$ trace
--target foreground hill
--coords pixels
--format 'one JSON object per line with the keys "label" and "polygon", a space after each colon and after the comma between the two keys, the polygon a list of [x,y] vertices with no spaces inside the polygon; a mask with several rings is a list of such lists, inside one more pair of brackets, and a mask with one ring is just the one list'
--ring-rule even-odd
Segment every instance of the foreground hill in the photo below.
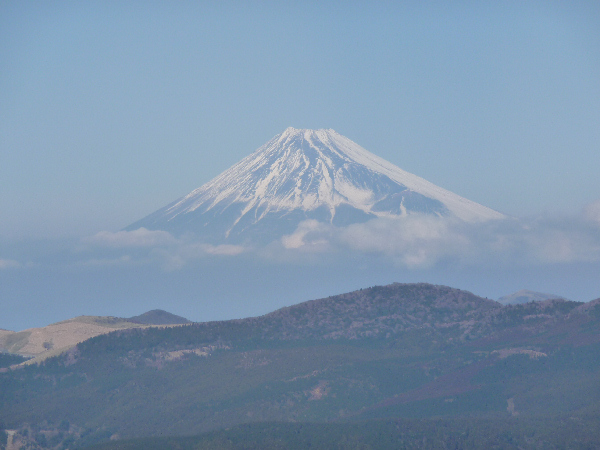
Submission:
{"label": "foreground hill", "polygon": [[492,419],[462,418],[408,419],[399,418],[379,420],[327,423],[298,423],[268,422],[239,425],[228,429],[204,433],[199,436],[142,438],[107,443],[91,446],[89,450],[160,450],[167,449],[190,450],[249,450],[253,449],[274,450],[337,449],[341,450],[366,449],[388,450],[409,449],[523,449],[527,448],[586,449],[598,448],[600,442],[595,429],[591,428],[589,423],[568,419],[561,422],[558,430],[541,420],[532,419],[496,418]]}
{"label": "foreground hill", "polygon": [[[193,324],[174,328],[126,329],[88,339],[65,354],[40,364],[0,374],[0,416],[17,441],[47,448],[71,447],[124,438],[160,436],[186,436],[254,423],[246,432],[260,434],[259,422],[265,424],[263,430],[274,430],[266,423],[283,422],[279,447],[260,444],[263,448],[285,448],[294,423],[332,424],[361,423],[367,431],[381,423],[420,423],[411,443],[423,443],[424,433],[443,441],[445,434],[434,434],[435,420],[450,436],[463,436],[475,424],[496,423],[496,437],[518,429],[520,438],[511,443],[501,439],[501,448],[560,448],[556,425],[565,421],[578,424],[570,429],[581,442],[600,444],[596,431],[600,422],[600,300],[588,303],[555,300],[508,306],[456,289],[425,284],[393,284],[307,302],[250,319]],[[392,447],[410,436],[388,434]],[[374,445],[366,438],[357,436],[357,444]],[[480,445],[494,441],[484,436],[477,438]],[[217,436],[229,440],[228,431]],[[215,434],[200,439],[212,439]]]}
{"label": "foreground hill", "polygon": [[309,301],[298,305],[278,310],[259,319],[263,328],[275,333],[279,338],[286,339],[313,338],[335,339],[339,338],[352,339],[371,337],[388,337],[412,330],[426,328],[448,328],[475,320],[481,321],[493,310],[501,308],[497,302],[476,296],[469,292],[442,286],[437,286],[423,283],[415,284],[404,284],[397,283],[387,286],[379,286],[318,300]]}

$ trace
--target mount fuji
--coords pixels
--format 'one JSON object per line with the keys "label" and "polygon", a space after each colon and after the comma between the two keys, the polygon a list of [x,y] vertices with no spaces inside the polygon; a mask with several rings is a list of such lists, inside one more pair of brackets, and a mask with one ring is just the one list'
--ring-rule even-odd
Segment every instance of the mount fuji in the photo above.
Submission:
{"label": "mount fuji", "polygon": [[130,231],[143,227],[150,230],[164,230],[177,235],[192,232],[210,243],[267,243],[294,232],[302,221],[311,219],[341,227],[381,217],[400,217],[417,213],[447,217],[454,217],[467,222],[478,222],[506,218],[503,214],[452,193],[408,172],[373,154],[331,129],[309,130],[290,127],[217,177],[181,198],[125,228]]}

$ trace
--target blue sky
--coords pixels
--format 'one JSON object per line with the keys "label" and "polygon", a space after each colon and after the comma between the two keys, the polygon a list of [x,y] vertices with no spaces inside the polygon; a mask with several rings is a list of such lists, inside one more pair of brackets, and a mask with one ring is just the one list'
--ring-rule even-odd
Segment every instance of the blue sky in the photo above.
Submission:
{"label": "blue sky", "polygon": [[[0,2],[0,260],[6,267],[40,261],[40,247],[54,249],[104,231],[115,232],[210,180],[286,128],[332,128],[400,167],[467,198],[513,216],[567,222],[585,210],[595,215],[600,195],[600,6],[594,2],[378,2],[375,6],[367,2],[6,2]],[[511,293],[512,284],[490,289],[490,295]],[[35,293],[10,291],[11,298],[24,298]],[[515,278],[514,290],[527,286]],[[341,281],[326,293],[343,288]],[[419,281],[430,281],[425,273]]]}
{"label": "blue sky", "polygon": [[600,8],[592,2],[477,2],[383,3],[350,2],[185,2],[175,5],[158,2],[4,2],[0,4],[0,149],[2,161],[0,237],[84,235],[107,229],[119,229],[206,182],[286,128],[332,128],[402,168],[468,198],[511,215],[575,212],[600,196],[600,126]]}

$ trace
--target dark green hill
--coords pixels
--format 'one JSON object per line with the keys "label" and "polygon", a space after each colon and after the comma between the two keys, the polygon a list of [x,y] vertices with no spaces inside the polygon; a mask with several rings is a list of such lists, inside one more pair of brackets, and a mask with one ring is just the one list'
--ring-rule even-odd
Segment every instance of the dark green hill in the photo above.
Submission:
{"label": "dark green hill", "polygon": [[394,419],[345,423],[257,423],[240,425],[229,429],[205,433],[199,436],[146,438],[113,442],[91,446],[88,450],[158,450],[167,449],[190,450],[244,450],[259,449],[263,450],[348,449],[369,449],[386,450],[431,448],[436,449],[563,449],[570,448],[591,449],[600,447],[600,436],[593,421],[562,419],[558,431],[553,423],[532,419],[518,420],[512,417],[501,419]]}
{"label": "dark green hill", "polygon": [[498,433],[511,433],[512,421],[533,424],[545,423],[548,431],[567,418],[585,426],[600,425],[600,302],[584,303],[555,300],[506,307],[458,289],[424,284],[393,284],[303,303],[259,317],[221,322],[195,323],[187,326],[122,330],[89,339],[66,354],[39,365],[0,374],[0,415],[6,429],[17,429],[24,440],[80,446],[120,438],[193,435],[252,423],[273,422],[296,423],[372,423],[373,419],[424,421],[423,433],[431,434],[430,420],[444,419],[451,435],[463,433],[460,423],[498,422]]}
{"label": "dark green hill", "polygon": [[141,324],[152,325],[186,324],[192,322],[187,319],[183,317],[173,314],[163,310],[158,309],[156,310],[152,310],[137,316],[134,316],[127,319],[128,321]]}
{"label": "dark green hill", "polygon": [[446,329],[466,320],[481,319],[502,306],[496,302],[478,297],[469,292],[447,287],[422,283],[416,284],[405,284],[395,283],[387,286],[377,286],[327,298],[310,301],[275,311],[260,319],[261,327],[265,328],[281,339],[319,338],[330,339],[355,339],[393,335],[425,327],[434,328],[442,324]]}
{"label": "dark green hill", "polygon": [[0,352],[0,369],[7,368],[13,365],[19,364],[29,359],[21,355],[8,353],[4,353]]}

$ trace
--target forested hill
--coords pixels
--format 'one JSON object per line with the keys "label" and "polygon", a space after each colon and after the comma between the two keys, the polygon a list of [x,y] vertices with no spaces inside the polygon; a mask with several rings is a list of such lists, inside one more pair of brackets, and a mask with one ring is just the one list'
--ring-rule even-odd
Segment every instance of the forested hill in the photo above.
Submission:
{"label": "forested hill", "polygon": [[339,338],[355,339],[363,337],[388,336],[422,327],[450,327],[469,320],[480,320],[493,310],[501,307],[497,302],[476,296],[469,292],[453,288],[422,283],[416,284],[405,284],[396,283],[386,286],[377,286],[327,298],[310,301],[278,310],[261,318],[264,327],[282,339],[297,338],[320,337],[332,339]]}
{"label": "forested hill", "polygon": [[[566,417],[578,421],[578,438],[592,443],[600,422],[600,299],[589,303],[555,300],[506,306],[457,289],[426,284],[394,284],[301,303],[260,317],[168,327],[126,329],[98,336],[81,343],[67,353],[33,366],[0,372],[0,428],[15,430],[14,441],[37,448],[68,448],[128,437],[182,436],[257,422],[300,422],[323,423],[398,418],[422,420],[419,430],[435,429],[430,420],[446,420],[451,423],[496,421],[498,435],[506,436],[508,422],[516,420],[547,424],[547,434],[524,433],[518,443],[521,448],[552,448],[553,431]],[[454,429],[447,436],[463,436],[464,429]]]}
{"label": "forested hill", "polygon": [[[405,338],[407,333],[421,332],[427,334],[444,336],[444,340],[462,342],[484,337],[488,339],[504,333],[506,329],[519,329],[521,333],[535,334],[555,325],[557,321],[567,320],[575,317],[592,318],[598,301],[587,303],[558,300],[503,306],[495,301],[479,297],[467,291],[448,287],[423,283],[411,284],[394,283],[386,286],[376,286],[348,293],[310,301],[283,308],[262,316],[236,320],[194,323],[182,328],[135,331],[123,331],[105,338],[117,341],[123,341],[126,346],[138,341],[141,348],[163,345],[171,341],[177,346],[189,341],[238,343],[248,345],[252,342],[290,341],[297,340],[329,340],[392,339]],[[132,336],[129,343],[126,338],[128,334]]]}

